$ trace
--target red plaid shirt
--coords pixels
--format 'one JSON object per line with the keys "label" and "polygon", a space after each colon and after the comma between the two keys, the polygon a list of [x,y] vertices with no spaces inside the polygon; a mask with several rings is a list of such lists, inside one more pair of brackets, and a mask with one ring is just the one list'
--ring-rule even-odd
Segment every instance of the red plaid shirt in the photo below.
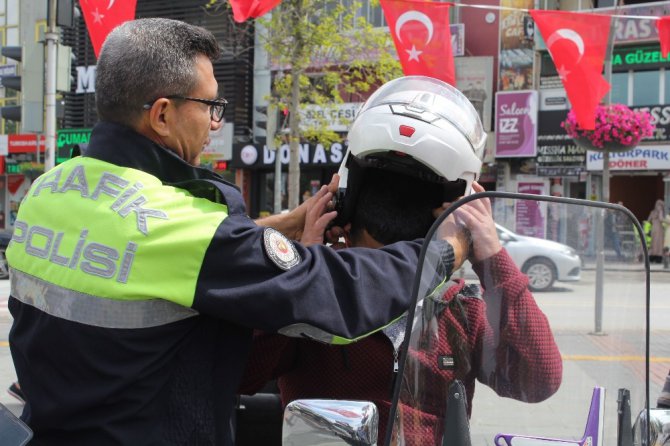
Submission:
{"label": "red plaid shirt", "polygon": [[[438,444],[442,423],[437,421],[444,415],[448,385],[457,377],[466,387],[469,415],[476,379],[487,385],[500,395],[528,402],[538,402],[550,397],[560,386],[562,374],[562,361],[546,317],[538,307],[528,287],[528,279],[514,264],[503,248],[499,253],[474,267],[483,287],[467,285],[459,279],[443,294],[438,329],[431,336],[432,345],[418,350],[410,349],[410,360],[419,366],[408,368],[421,375],[418,380],[425,391],[416,406],[401,405],[404,438],[407,444]],[[394,351],[391,341],[382,331],[346,346],[335,346],[273,334],[257,333],[240,393],[252,393],[258,390],[269,380],[277,377],[283,404],[302,398],[348,399],[372,401],[378,406],[380,418],[379,435],[381,445],[385,436],[393,384]],[[444,358],[453,359],[453,367],[444,367]],[[500,327],[494,331],[492,324]]]}

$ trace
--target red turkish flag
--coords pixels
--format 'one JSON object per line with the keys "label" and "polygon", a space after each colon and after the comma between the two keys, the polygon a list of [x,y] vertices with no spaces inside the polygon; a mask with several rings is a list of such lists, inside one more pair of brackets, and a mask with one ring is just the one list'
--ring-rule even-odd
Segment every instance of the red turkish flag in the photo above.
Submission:
{"label": "red turkish flag", "polygon": [[136,0],[81,0],[80,5],[93,47],[96,57],[98,57],[103,43],[109,33],[117,26],[125,22],[135,18]]}
{"label": "red turkish flag", "polygon": [[661,51],[662,57],[667,57],[668,53],[670,53],[670,16],[665,16],[658,19],[656,23],[659,39],[661,47]]}
{"label": "red turkish flag", "polygon": [[563,11],[530,10],[530,13],[538,27],[564,86],[580,127],[584,129],[595,129],[595,111],[597,106],[610,89],[610,85],[602,75],[610,30],[611,16]]}
{"label": "red turkish flag", "polygon": [[281,0],[229,0],[231,6],[233,11],[234,20],[239,23],[246,21],[249,18],[255,18],[263,16],[279,4]]}
{"label": "red turkish flag", "polygon": [[450,3],[437,3],[421,1],[401,0],[381,0],[382,9],[389,26],[401,64],[405,75],[423,75],[440,79],[455,86],[455,73],[449,19]]}

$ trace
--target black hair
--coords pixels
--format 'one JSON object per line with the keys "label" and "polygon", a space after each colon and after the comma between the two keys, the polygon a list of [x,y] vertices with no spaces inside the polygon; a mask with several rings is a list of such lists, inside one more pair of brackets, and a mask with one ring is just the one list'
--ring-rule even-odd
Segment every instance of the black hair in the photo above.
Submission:
{"label": "black hair", "polygon": [[351,221],[351,232],[352,238],[357,239],[364,228],[377,241],[385,245],[403,240],[411,240],[424,237],[435,220],[433,210],[442,205],[444,198],[444,184],[437,183],[423,180],[415,176],[405,175],[392,171],[373,168],[367,168],[359,189],[356,202]]}

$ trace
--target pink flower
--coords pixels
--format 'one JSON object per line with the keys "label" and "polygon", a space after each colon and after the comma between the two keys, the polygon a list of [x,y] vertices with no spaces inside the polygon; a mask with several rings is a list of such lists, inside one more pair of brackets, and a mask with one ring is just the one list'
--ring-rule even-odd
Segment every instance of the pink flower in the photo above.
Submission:
{"label": "pink flower", "polygon": [[637,145],[641,139],[652,136],[655,127],[651,122],[651,117],[648,112],[634,111],[622,104],[613,104],[611,105],[599,105],[596,110],[595,130],[583,130],[578,126],[574,112],[570,110],[565,120],[561,123],[561,127],[565,129],[567,134],[573,138],[587,138],[594,147],[602,148],[606,142],[619,143],[628,146]]}

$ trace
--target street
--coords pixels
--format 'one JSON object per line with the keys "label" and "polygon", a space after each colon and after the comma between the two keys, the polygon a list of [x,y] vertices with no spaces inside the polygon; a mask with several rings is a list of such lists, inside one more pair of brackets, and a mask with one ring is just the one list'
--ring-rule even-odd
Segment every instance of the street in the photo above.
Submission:
{"label": "street", "polygon": [[[477,385],[473,405],[472,424],[473,444],[494,446],[493,439],[497,433],[519,433],[565,439],[581,438],[584,433],[591,395],[595,386],[606,388],[604,423],[605,427],[605,444],[616,444],[618,389],[630,389],[633,423],[643,403],[645,343],[644,332],[641,328],[645,326],[644,275],[640,270],[613,269],[602,274],[602,312],[597,317],[596,292],[597,275],[594,269],[583,270],[580,282],[556,283],[551,291],[534,294],[536,300],[548,319],[563,358],[563,381],[557,393],[545,402],[530,404],[499,397],[487,386]],[[650,353],[650,407],[655,407],[656,401],[670,368],[670,313],[670,275],[654,264],[651,272]]]}
{"label": "street", "polygon": [[[596,271],[591,269],[583,271],[580,282],[556,283],[552,291],[535,293],[536,300],[549,319],[564,360],[563,385],[552,399],[551,416],[538,416],[532,420],[538,434],[547,435],[584,425],[592,389],[590,382],[610,388],[606,404],[616,404],[617,394],[611,395],[611,388],[620,387],[620,382],[630,382],[633,388],[644,386],[641,374],[644,355],[640,336],[635,337],[635,329],[644,319],[644,286],[639,272],[606,271],[603,278],[603,310],[600,333],[596,329],[594,311],[594,286],[596,282]],[[651,277],[651,294],[652,298],[651,375],[650,395],[652,407],[670,367],[670,328],[667,323],[670,318],[670,274],[655,265]],[[497,396],[485,385],[478,385],[473,403],[472,427],[474,444],[493,444],[493,436],[501,431],[500,425],[509,426],[510,432],[515,432],[514,426],[522,424],[529,405]],[[0,402],[19,415],[22,405],[5,391],[16,378],[9,351],[8,340],[11,318],[7,309],[9,281],[0,281]],[[616,433],[614,415],[610,414],[606,418],[606,430],[609,434]],[[622,343],[620,338],[622,326],[629,326],[632,335]],[[577,392],[567,384],[577,381],[583,387]],[[542,407],[548,403],[538,403],[538,413],[548,413]],[[621,351],[621,345],[631,344],[629,351]],[[609,328],[616,325],[614,332],[609,332]],[[574,432],[574,436],[581,436],[582,432]],[[625,321],[619,317],[626,314]]]}

